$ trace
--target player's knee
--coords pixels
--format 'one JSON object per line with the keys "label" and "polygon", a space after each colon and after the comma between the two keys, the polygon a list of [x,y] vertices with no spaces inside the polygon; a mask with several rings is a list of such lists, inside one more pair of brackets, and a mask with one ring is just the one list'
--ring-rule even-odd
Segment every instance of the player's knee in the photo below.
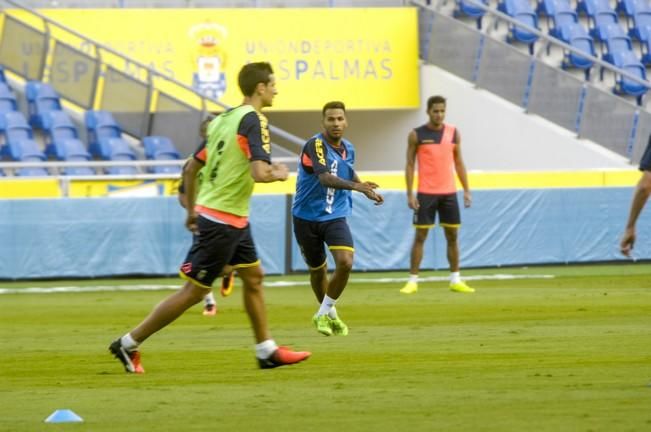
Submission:
{"label": "player's knee", "polygon": [[458,237],[457,230],[446,230],[445,234],[448,244],[457,243]]}
{"label": "player's knee", "polygon": [[345,256],[339,257],[336,261],[336,266],[337,270],[346,272],[350,272],[352,270],[353,264],[353,256],[351,255],[347,255]]}
{"label": "player's knee", "polygon": [[199,286],[193,283],[188,281],[183,288],[183,292],[185,295],[187,303],[195,304],[200,302],[204,297],[210,290]]}
{"label": "player's knee", "polygon": [[264,276],[264,271],[260,265],[254,267],[248,268],[244,270],[238,270],[238,274],[242,280],[245,289],[259,289],[262,287],[262,283]]}

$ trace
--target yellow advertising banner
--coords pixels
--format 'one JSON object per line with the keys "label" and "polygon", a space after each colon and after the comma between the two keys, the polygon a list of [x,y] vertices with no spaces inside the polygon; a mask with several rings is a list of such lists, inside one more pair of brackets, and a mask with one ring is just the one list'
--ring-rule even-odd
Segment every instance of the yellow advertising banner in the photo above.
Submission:
{"label": "yellow advertising banner", "polygon": [[[351,110],[419,108],[419,96],[417,16],[415,8],[367,8],[251,9],[185,9],[63,9],[41,10],[44,14],[86,36],[156,69],[166,77],[175,79],[231,106],[241,103],[241,96],[237,84],[237,73],[243,64],[258,61],[269,61],[274,69],[279,93],[274,102],[274,109],[286,111],[319,110],[328,100],[343,100]],[[69,37],[65,42],[85,52],[92,51],[87,43]],[[105,60],[114,63],[109,55]],[[55,29],[54,37],[61,37]]]}
{"label": "yellow advertising banner", "polygon": [[63,197],[58,179],[52,178],[53,179],[43,178],[37,179],[5,177],[0,177],[0,199],[38,198],[59,198]]}

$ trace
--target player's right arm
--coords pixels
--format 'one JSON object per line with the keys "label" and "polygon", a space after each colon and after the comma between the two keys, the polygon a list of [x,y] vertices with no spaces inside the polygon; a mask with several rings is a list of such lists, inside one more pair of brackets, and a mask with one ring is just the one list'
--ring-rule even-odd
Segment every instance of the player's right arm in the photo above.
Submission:
{"label": "player's right arm", "polygon": [[648,199],[651,194],[651,171],[646,171],[645,169],[636,187],[633,198],[624,234],[620,243],[620,249],[622,254],[629,257],[633,249],[636,238],[636,223],[638,218]]}
{"label": "player's right arm", "polygon": [[195,210],[196,192],[196,181],[197,175],[204,165],[204,163],[199,160],[195,156],[186,163],[183,170],[183,181],[185,189],[185,194],[186,210],[187,214],[186,219],[186,226],[190,231],[195,232],[197,231],[197,214]]}
{"label": "player's right arm", "polygon": [[412,130],[408,136],[408,141],[405,172],[405,175],[408,207],[415,210],[419,208],[419,203],[417,197],[413,193],[413,186],[415,169],[417,146],[418,143],[416,131]]}

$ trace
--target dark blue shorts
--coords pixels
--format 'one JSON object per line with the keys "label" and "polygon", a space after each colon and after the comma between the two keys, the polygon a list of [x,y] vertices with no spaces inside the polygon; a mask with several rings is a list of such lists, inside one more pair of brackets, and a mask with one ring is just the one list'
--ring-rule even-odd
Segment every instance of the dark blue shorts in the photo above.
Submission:
{"label": "dark blue shorts", "polygon": [[414,211],[413,224],[416,228],[432,228],[435,224],[436,216],[438,213],[439,224],[444,227],[458,227],[460,224],[460,212],[456,193],[450,194],[438,195],[418,193],[417,198],[420,205],[419,209]]}
{"label": "dark blue shorts", "polygon": [[249,225],[241,229],[225,224],[214,222],[199,215],[197,222],[199,234],[193,236],[193,243],[180,269],[180,276],[204,288],[211,288],[213,283],[220,275],[225,265],[230,265],[236,268],[251,267],[259,264]]}
{"label": "dark blue shorts", "polygon": [[302,256],[310,269],[315,269],[323,266],[326,262],[326,256],[324,244],[327,244],[330,250],[348,250],[354,253],[353,240],[351,232],[345,218],[340,218],[322,222],[309,221],[293,216],[293,226],[295,237],[300,248]]}

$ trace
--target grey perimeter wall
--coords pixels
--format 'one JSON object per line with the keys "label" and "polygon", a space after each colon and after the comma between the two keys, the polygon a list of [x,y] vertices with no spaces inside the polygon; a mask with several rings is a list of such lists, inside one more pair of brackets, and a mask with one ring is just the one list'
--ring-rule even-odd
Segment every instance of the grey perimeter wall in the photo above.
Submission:
{"label": "grey perimeter wall", "polygon": [[[425,106],[427,98],[434,94],[440,94],[448,98],[447,121],[457,126],[461,132],[464,159],[469,170],[495,171],[548,170],[575,170],[609,168],[632,168],[626,159],[587,140],[575,138],[575,134],[534,115],[527,114],[519,107],[484,90],[476,89],[472,84],[434,66],[421,65],[421,109],[415,110],[348,112],[349,126],[347,136],[357,147],[357,170],[402,170],[404,166],[407,134],[413,128],[427,121]],[[320,111],[307,113],[267,113],[272,123],[299,136],[308,137],[321,130]]]}

